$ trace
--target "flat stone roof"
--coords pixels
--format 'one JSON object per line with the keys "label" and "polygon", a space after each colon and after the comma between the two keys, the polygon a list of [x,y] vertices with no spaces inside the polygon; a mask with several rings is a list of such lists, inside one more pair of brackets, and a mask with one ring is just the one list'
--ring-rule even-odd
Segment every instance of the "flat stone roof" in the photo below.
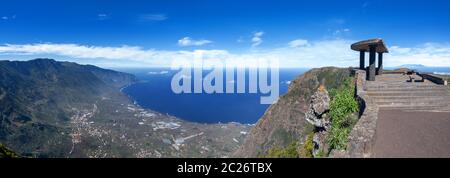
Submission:
{"label": "flat stone roof", "polygon": [[377,45],[376,52],[387,53],[388,53],[388,50],[382,39],[378,38],[376,39],[372,39],[360,41],[351,45],[351,49],[357,51],[369,51],[369,45]]}

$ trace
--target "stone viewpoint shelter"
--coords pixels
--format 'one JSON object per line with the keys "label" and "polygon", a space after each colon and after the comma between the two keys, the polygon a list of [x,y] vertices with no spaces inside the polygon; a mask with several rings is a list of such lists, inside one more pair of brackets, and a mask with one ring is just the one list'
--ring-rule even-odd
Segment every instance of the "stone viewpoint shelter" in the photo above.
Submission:
{"label": "stone viewpoint shelter", "polygon": [[[360,67],[358,67],[362,70],[366,70],[366,80],[373,81],[375,81],[375,75],[381,75],[383,72],[383,53],[388,53],[388,50],[382,39],[379,38],[375,39],[366,40],[355,43],[351,45],[351,49],[360,52]],[[369,65],[366,69],[365,64],[365,52],[369,52]],[[376,53],[378,53],[378,67],[375,66]]]}
{"label": "stone viewpoint shelter", "polygon": [[[447,85],[446,77],[425,72],[408,69],[404,70],[393,70],[383,72],[383,53],[389,52],[382,39],[371,39],[358,42],[351,45],[351,49],[360,52],[360,68],[355,70],[355,91],[359,104],[359,119],[349,135],[346,153],[334,157],[450,157],[450,89]],[[365,67],[365,52],[369,52],[369,66]],[[376,56],[378,52],[378,65],[376,66]]]}

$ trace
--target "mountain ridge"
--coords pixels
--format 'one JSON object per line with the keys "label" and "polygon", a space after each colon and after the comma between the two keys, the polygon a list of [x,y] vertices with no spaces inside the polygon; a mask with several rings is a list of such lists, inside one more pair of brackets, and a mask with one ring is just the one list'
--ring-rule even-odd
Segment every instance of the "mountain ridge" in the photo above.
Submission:
{"label": "mountain ridge", "polygon": [[122,87],[138,81],[133,75],[88,65],[81,65],[70,62],[61,62],[50,59],[36,59],[28,61],[0,61],[0,142],[24,157],[226,157],[238,147],[245,137],[242,133],[248,132],[249,126],[235,123],[219,124],[204,124],[194,123],[137,106],[130,98],[120,91]]}
{"label": "mountain ridge", "polygon": [[83,65],[67,62],[58,62],[52,59],[41,59],[27,61],[0,61],[0,95],[3,96],[0,101],[0,110],[2,118],[0,124],[0,140],[11,142],[10,145],[20,145],[23,147],[29,147],[29,145],[43,145],[44,140],[35,137],[40,136],[50,136],[51,138],[58,137],[56,133],[64,131],[73,113],[72,108],[79,108],[86,107],[86,103],[94,102],[102,93],[114,92],[117,88],[117,84],[103,80],[96,76],[105,73],[114,78],[123,78],[122,83],[131,83],[137,81],[135,77],[129,74],[109,71],[91,67],[87,68]]}

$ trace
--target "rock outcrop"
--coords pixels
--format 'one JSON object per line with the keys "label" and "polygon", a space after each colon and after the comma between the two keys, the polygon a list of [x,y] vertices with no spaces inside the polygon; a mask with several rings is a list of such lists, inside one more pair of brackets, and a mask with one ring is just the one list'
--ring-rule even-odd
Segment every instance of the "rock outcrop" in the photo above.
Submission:
{"label": "rock outcrop", "polygon": [[310,123],[316,127],[323,128],[329,128],[330,124],[330,120],[327,116],[326,114],[329,110],[330,98],[326,89],[325,86],[321,85],[311,98],[309,109],[307,113],[305,115],[305,119]]}
{"label": "rock outcrop", "polygon": [[325,130],[320,130],[314,134],[313,140],[314,146],[313,150],[313,154],[315,157],[319,154],[320,150],[329,150],[329,146],[326,140],[327,136],[328,136],[328,132]]}
{"label": "rock outcrop", "polygon": [[314,94],[311,98],[309,111],[305,115],[305,119],[315,127],[314,131],[313,142],[314,145],[312,153],[315,156],[319,154],[319,150],[328,150],[328,145],[326,139],[328,134],[327,130],[331,127],[331,119],[327,114],[330,108],[330,97],[324,85],[321,85]]}

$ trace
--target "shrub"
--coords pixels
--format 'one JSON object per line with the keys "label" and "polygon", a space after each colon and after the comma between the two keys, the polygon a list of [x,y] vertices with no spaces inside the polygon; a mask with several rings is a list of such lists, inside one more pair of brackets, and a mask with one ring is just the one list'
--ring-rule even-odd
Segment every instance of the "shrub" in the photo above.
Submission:
{"label": "shrub", "polygon": [[348,140],[348,135],[349,135],[354,124],[355,123],[350,114],[358,111],[359,109],[358,103],[354,96],[355,95],[354,88],[353,78],[350,77],[345,80],[339,88],[330,91],[331,98],[330,107],[330,114],[332,123],[327,140],[328,144],[330,145],[330,149],[337,149],[342,150],[346,149],[346,145]]}
{"label": "shrub", "polygon": [[309,134],[301,150],[301,156],[309,158],[313,158],[314,157],[313,154],[314,145],[313,140],[314,134],[313,132]]}
{"label": "shrub", "polygon": [[322,158],[327,156],[326,152],[322,149],[321,148],[315,156],[315,158]]}
{"label": "shrub", "polygon": [[286,147],[284,149],[277,146],[275,146],[269,150],[267,156],[264,157],[268,158],[298,158],[299,156],[297,149],[298,148],[298,144],[297,142],[293,142]]}
{"label": "shrub", "polygon": [[332,126],[329,133],[328,138],[327,136],[327,141],[331,149],[344,150],[346,149],[346,146],[351,129],[350,128],[346,128],[336,127]]}
{"label": "shrub", "polygon": [[8,148],[2,144],[0,144],[0,158],[19,158],[20,156],[16,153]]}

